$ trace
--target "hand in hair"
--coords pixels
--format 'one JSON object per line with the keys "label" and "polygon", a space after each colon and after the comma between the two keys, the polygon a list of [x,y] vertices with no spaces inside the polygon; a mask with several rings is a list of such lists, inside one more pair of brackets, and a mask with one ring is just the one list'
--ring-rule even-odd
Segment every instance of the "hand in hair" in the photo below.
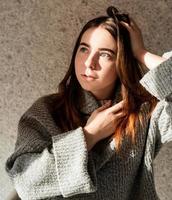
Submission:
{"label": "hand in hair", "polygon": [[122,101],[112,106],[110,101],[108,101],[108,102],[94,111],[89,118],[84,128],[83,129],[85,134],[87,145],[88,150],[89,150],[99,141],[105,138],[106,138],[114,133],[118,124],[119,124],[125,115],[124,111],[123,110],[124,105],[124,101]]}
{"label": "hand in hair", "polygon": [[167,59],[162,57],[161,57],[146,50],[145,46],[144,45],[142,34],[140,29],[134,20],[130,18],[130,24],[123,21],[120,21],[121,24],[129,31],[131,42],[132,50],[135,57],[140,63],[144,64],[147,68],[152,69],[156,67],[164,61]]}
{"label": "hand in hair", "polygon": [[141,61],[142,56],[147,52],[145,47],[144,44],[141,30],[133,19],[130,18],[130,24],[123,21],[120,21],[121,24],[129,31],[131,42],[132,50],[135,57],[138,61]]}

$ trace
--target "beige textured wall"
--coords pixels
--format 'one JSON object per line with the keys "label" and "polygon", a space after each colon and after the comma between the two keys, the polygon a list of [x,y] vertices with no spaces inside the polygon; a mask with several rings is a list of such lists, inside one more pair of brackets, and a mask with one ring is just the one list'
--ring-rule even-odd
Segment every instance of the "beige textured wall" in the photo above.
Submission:
{"label": "beige textured wall", "polygon": [[[165,51],[170,50],[171,46],[172,36],[171,32],[172,28],[172,0],[118,0],[114,1],[106,0],[92,0],[94,1],[81,0],[0,0],[0,174],[0,199],[4,199],[8,193],[12,188],[10,181],[4,171],[4,164],[7,157],[13,150],[16,136],[16,132],[17,122],[22,114],[31,104],[35,100],[39,97],[45,94],[51,93],[56,91],[57,85],[65,73],[69,62],[71,53],[76,36],[80,28],[89,19],[100,14],[104,14],[105,8],[109,5],[114,5],[131,13],[138,23],[143,31],[146,46],[152,51],[161,55]],[[156,185],[160,196],[162,200],[172,200],[172,144],[168,144],[163,148],[155,162],[155,169]]]}

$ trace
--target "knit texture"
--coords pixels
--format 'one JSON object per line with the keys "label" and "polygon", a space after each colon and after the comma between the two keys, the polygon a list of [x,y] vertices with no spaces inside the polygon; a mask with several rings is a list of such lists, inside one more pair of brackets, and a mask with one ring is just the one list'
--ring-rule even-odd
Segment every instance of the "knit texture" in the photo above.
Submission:
{"label": "knit texture", "polygon": [[[122,154],[116,153],[115,140],[107,138],[97,143],[92,150],[88,152],[85,138],[82,127],[63,133],[57,125],[52,116],[52,112],[56,101],[56,94],[52,94],[40,98],[24,113],[19,122],[18,129],[18,134],[14,152],[8,159],[6,163],[6,169],[8,174],[12,180],[19,195],[22,200],[31,200],[44,199],[59,200],[63,199],[84,200],[159,200],[155,189],[153,169],[153,160],[161,148],[162,144],[172,141],[172,58],[169,59],[147,73],[139,82],[153,95],[157,97],[159,100],[149,122],[148,115],[149,106],[147,102],[143,104],[140,111],[143,117],[143,127],[138,123],[136,123],[137,132],[136,139],[137,143],[129,151],[125,151],[130,144],[129,139],[124,136],[121,150]],[[89,92],[83,90],[83,95],[84,103],[82,109],[84,113],[90,114],[101,105]],[[119,94],[117,91],[113,103],[116,104],[119,100]]]}

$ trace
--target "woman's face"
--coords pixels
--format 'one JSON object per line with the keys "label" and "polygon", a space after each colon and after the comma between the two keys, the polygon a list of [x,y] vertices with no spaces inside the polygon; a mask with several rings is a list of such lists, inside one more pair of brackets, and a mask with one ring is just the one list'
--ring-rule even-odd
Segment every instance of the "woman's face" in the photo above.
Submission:
{"label": "woman's face", "polygon": [[102,27],[98,27],[96,28],[91,28],[86,31],[83,35],[76,54],[75,61],[75,70],[76,76],[82,88],[86,90],[91,92],[97,99],[108,99],[112,95],[115,84],[116,78],[115,59],[116,61],[116,42],[108,31]]}

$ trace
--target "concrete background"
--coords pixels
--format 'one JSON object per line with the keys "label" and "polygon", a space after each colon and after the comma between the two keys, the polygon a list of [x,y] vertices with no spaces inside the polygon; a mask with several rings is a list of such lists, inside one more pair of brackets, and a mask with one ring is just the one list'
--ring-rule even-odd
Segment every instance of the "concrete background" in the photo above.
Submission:
{"label": "concrete background", "polygon": [[[171,49],[172,33],[171,35],[172,25],[172,0],[118,0],[114,1],[110,0],[92,0],[94,1],[81,0],[0,0],[0,185],[0,199],[4,199],[11,190],[12,185],[4,170],[5,161],[13,150],[16,137],[17,122],[25,110],[39,97],[56,91],[57,86],[59,82],[64,75],[68,67],[72,50],[76,36],[83,25],[87,21],[95,16],[105,13],[105,8],[110,5],[114,5],[121,9],[129,12],[141,27],[146,45],[151,51],[161,55],[162,53]],[[172,144],[168,144],[163,147],[155,162],[155,171],[156,185],[159,195],[162,200],[172,200]]]}

